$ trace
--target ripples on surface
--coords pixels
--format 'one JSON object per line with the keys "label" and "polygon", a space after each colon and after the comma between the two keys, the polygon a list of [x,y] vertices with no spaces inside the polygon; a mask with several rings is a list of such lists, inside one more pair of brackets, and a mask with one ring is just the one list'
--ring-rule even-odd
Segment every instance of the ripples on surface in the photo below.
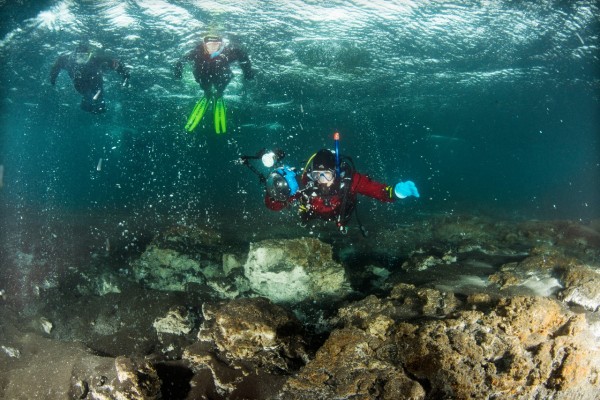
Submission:
{"label": "ripples on surface", "polygon": [[[561,7],[550,1],[535,4],[494,1],[470,2],[356,1],[306,1],[266,2],[250,1],[190,2],[140,1],[106,1],[97,3],[60,2],[28,23],[27,31],[22,33],[21,40],[27,40],[31,29],[55,33],[54,47],[47,49],[49,61],[58,52],[70,50],[75,42],[83,38],[93,39],[118,52],[138,70],[145,72],[165,68],[198,40],[205,31],[216,30],[240,41],[250,49],[256,65],[267,77],[282,73],[309,76],[314,79],[341,81],[374,81],[384,79],[390,84],[405,85],[412,72],[418,71],[420,75],[434,73],[446,78],[456,74],[459,81],[465,83],[465,77],[471,76],[475,85],[487,80],[510,79],[516,72],[515,79],[522,79],[525,72],[532,80],[544,69],[552,70],[566,58],[592,58],[596,55],[598,42],[597,20],[597,3],[589,1]],[[155,48],[162,56],[158,61],[146,56]],[[10,46],[5,37],[2,47]]]}

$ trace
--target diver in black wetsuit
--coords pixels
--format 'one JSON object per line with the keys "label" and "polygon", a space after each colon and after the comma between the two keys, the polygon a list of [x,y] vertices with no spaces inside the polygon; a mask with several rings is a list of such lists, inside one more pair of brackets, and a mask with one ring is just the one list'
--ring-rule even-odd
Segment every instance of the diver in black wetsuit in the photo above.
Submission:
{"label": "diver in black wetsuit", "polygon": [[225,104],[223,93],[233,76],[230,66],[231,63],[237,61],[242,69],[245,79],[253,79],[254,75],[249,57],[245,51],[236,45],[224,41],[222,37],[215,35],[208,35],[194,48],[175,63],[175,79],[181,79],[183,70],[183,63],[187,61],[193,61],[194,65],[193,73],[196,80],[204,92],[204,96],[199,100],[189,117],[185,129],[190,133],[197,127],[210,104],[213,104],[215,128],[217,134],[225,133],[227,129]]}
{"label": "diver in black wetsuit", "polygon": [[[231,43],[226,43],[220,36],[212,35],[208,35],[192,50],[178,60],[175,66],[175,79],[181,79],[183,70],[183,63],[193,61],[194,65],[193,73],[196,81],[199,83],[204,92],[205,96],[210,97],[214,94],[215,97],[222,97],[224,91],[233,76],[230,66],[232,62],[238,61],[245,78],[249,80],[253,79],[254,73],[251,67],[251,62],[246,52],[239,47]],[[211,93],[214,87],[215,93]]]}
{"label": "diver in black wetsuit", "polygon": [[82,95],[81,108],[86,111],[97,114],[102,113],[106,111],[106,105],[104,100],[103,79],[103,70],[107,69],[111,69],[120,74],[123,78],[123,85],[125,86],[129,78],[129,72],[122,62],[105,54],[100,54],[93,48],[87,44],[80,44],[73,52],[60,55],[52,67],[50,74],[50,83],[54,85],[59,74],[62,69],[66,70],[70,77],[76,90]]}

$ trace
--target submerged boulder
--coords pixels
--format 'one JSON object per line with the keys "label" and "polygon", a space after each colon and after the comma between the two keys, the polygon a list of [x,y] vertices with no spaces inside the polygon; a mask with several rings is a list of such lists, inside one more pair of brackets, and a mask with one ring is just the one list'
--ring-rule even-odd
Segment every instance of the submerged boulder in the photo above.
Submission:
{"label": "submerged boulder", "polygon": [[597,268],[584,264],[576,258],[564,256],[554,249],[534,248],[531,255],[520,262],[515,262],[504,264],[497,273],[490,275],[489,280],[499,286],[502,291],[513,288],[527,288],[540,296],[550,296],[558,293],[558,298],[569,304],[579,305],[592,312],[600,310],[600,273]]}
{"label": "submerged boulder", "polygon": [[196,374],[196,379],[194,396],[200,397],[215,391],[225,398],[268,398],[267,394],[273,395],[282,384],[286,376],[295,371],[308,360],[300,322],[287,311],[264,298],[234,300],[211,305],[205,303],[203,308],[204,320],[198,335],[199,341],[185,350],[183,358],[189,362]]}
{"label": "submerged boulder", "polygon": [[193,319],[188,311],[182,307],[172,307],[164,317],[155,319],[153,326],[160,338],[160,334],[184,335],[189,333],[193,328]]}
{"label": "submerged boulder", "polygon": [[537,297],[521,297],[493,299],[486,295],[470,296],[466,305],[473,310],[461,311],[455,308],[459,304],[443,293],[398,285],[387,298],[369,297],[340,309],[338,317],[339,329],[334,330],[314,358],[284,385],[280,396],[285,399],[343,398],[370,399],[415,399],[438,398],[471,399],[479,398],[514,399],[548,398],[559,399],[597,399],[600,395],[600,349],[594,345],[596,338],[584,315],[571,313],[559,301]]}
{"label": "submerged boulder", "polygon": [[559,297],[565,302],[579,305],[591,311],[600,311],[600,272],[586,266],[576,266],[566,270],[562,276],[562,280],[565,286],[565,290],[561,292]]}
{"label": "submerged boulder", "polygon": [[350,292],[350,286],[346,278],[344,267],[333,260],[331,246],[313,238],[303,238],[287,240],[268,240],[251,244],[247,260],[244,266],[245,275],[254,291],[276,303],[298,302],[309,299],[319,299],[325,297],[340,297]]}
{"label": "submerged boulder", "polygon": [[216,255],[221,240],[220,235],[202,228],[187,226],[174,226],[154,238],[139,259],[132,262],[133,277],[137,281],[142,283],[149,288],[166,291],[185,291],[188,286],[203,285],[206,281],[203,271],[211,268],[214,264],[218,264],[220,255]]}
{"label": "submerged boulder", "polygon": [[567,399],[573,398],[594,399],[599,395],[600,353],[597,348],[590,348],[593,338],[583,315],[576,315],[566,310],[555,300],[532,297],[503,298],[488,315],[477,311],[465,311],[443,320],[427,322],[419,325],[402,322],[395,333],[395,340],[402,363],[414,378],[429,382],[433,396],[464,399],[471,398],[488,398],[492,392],[499,399],[519,399],[542,398]]}
{"label": "submerged boulder", "polygon": [[185,291],[188,284],[201,284],[205,283],[205,279],[202,273],[202,268],[199,262],[193,259],[188,256],[171,249],[163,249],[151,244],[137,261],[133,261],[133,273],[136,280],[153,289],[168,291]]}
{"label": "submerged boulder", "polygon": [[389,400],[410,399],[417,400],[426,398],[426,391],[420,383],[407,375],[401,365],[397,364],[388,352],[392,350],[385,335],[380,336],[386,329],[384,324],[372,331],[349,327],[334,331],[317,353],[315,358],[296,376],[287,380],[279,398],[286,400],[343,399],[356,399],[365,400],[376,399]]}
{"label": "submerged boulder", "polygon": [[208,296],[223,299],[233,299],[241,296],[250,290],[247,280],[243,275],[240,251],[233,253],[232,249],[223,244],[221,238],[218,234],[199,228],[177,226],[170,229],[155,238],[140,257],[131,263],[134,280],[152,289],[169,291],[205,292]]}

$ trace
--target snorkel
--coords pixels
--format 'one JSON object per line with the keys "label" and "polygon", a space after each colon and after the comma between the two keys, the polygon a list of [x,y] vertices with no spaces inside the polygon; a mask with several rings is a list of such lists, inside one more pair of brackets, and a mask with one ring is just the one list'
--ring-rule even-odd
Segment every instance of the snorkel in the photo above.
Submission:
{"label": "snorkel", "polygon": [[209,43],[219,43],[219,45],[218,49],[213,52],[209,53],[210,60],[211,59],[213,59],[217,57],[221,54],[225,47],[225,44],[223,40],[220,36],[213,35],[209,35],[204,38],[205,48],[205,50],[208,54],[208,50],[205,46]]}
{"label": "snorkel", "polygon": [[221,45],[218,50],[210,54],[210,58],[213,59],[219,56],[223,50],[224,48],[224,44],[221,44]]}
{"label": "snorkel", "polygon": [[339,144],[340,136],[339,132],[335,132],[334,134],[335,152],[335,161],[336,173],[338,177],[341,177],[340,172],[341,174],[340,167],[340,159]]}

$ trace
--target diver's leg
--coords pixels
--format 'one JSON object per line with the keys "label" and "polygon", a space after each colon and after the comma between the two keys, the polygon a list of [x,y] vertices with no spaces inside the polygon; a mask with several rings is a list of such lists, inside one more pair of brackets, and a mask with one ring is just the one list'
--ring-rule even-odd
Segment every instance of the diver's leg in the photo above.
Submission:
{"label": "diver's leg", "polygon": [[198,82],[200,86],[204,93],[204,96],[210,99],[212,96],[212,84],[211,80],[206,77],[202,77],[199,82]]}
{"label": "diver's leg", "polygon": [[231,80],[232,78],[232,73],[228,72],[226,72],[216,77],[214,81],[214,87],[216,91],[216,97],[222,97],[225,89]]}
{"label": "diver's leg", "polygon": [[225,133],[227,129],[226,116],[226,109],[225,102],[223,96],[224,91],[226,87],[230,81],[232,77],[232,73],[224,73],[220,75],[214,85],[216,93],[215,96],[215,103],[214,116],[215,130],[217,134]]}

